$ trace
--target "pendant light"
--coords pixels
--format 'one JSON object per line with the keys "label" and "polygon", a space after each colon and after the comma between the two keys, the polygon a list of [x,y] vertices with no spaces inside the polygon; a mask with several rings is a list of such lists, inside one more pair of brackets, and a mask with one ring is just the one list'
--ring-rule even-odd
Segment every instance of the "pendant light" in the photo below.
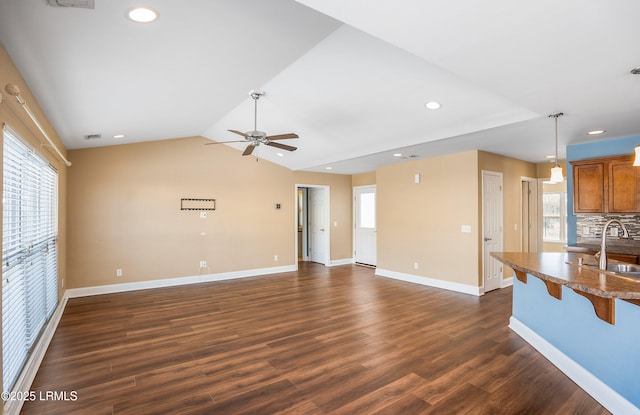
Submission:
{"label": "pendant light", "polygon": [[555,166],[551,170],[551,174],[550,181],[553,183],[560,183],[564,181],[564,178],[562,169],[558,163],[558,118],[564,115],[562,112],[558,113],[552,114],[548,116],[555,119]]}

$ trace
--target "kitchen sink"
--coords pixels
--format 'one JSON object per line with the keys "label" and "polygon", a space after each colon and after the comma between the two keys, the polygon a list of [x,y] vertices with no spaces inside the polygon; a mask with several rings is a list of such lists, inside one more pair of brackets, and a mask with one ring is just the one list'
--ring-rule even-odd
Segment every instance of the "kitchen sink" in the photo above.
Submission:
{"label": "kitchen sink", "polygon": [[[628,276],[640,278],[640,265],[629,264],[625,263],[609,263],[606,270],[615,273]],[[583,264],[586,266],[598,269],[598,265],[594,264]]]}

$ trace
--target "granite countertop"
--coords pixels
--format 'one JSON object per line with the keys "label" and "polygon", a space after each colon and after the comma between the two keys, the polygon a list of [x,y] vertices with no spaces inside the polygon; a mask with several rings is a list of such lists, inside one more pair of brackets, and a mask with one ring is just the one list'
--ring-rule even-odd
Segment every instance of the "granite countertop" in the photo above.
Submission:
{"label": "granite countertop", "polygon": [[[570,288],[600,297],[636,300],[640,299],[640,278],[624,276],[586,266],[577,266],[578,258],[582,257],[585,264],[598,264],[593,256],[579,253],[559,253],[555,252],[535,253],[501,252],[492,252],[491,256],[517,271],[521,271],[554,283],[564,285]],[[611,263],[621,262],[610,260]]]}

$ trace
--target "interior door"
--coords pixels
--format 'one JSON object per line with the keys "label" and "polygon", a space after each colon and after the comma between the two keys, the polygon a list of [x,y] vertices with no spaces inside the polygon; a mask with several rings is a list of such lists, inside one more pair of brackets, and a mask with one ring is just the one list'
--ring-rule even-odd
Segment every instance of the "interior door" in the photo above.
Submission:
{"label": "interior door", "polygon": [[328,200],[326,188],[308,188],[309,218],[309,231],[310,235],[309,248],[309,257],[310,261],[325,264],[328,262],[328,227]]}
{"label": "interior door", "polygon": [[376,186],[354,187],[354,221],[355,225],[354,240],[354,261],[361,264],[376,265],[377,259],[377,250],[376,246],[377,242],[376,233]]}
{"label": "interior door", "polygon": [[490,256],[490,253],[496,251],[502,251],[503,242],[503,203],[502,174],[499,173],[483,171],[482,180],[483,218],[483,263],[484,291],[486,292],[501,288],[503,273],[502,264]]}

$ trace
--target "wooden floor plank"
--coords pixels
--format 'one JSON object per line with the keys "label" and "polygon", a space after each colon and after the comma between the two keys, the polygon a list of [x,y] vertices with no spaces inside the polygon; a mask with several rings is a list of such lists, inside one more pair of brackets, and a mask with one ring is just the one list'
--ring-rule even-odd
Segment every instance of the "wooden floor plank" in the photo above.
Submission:
{"label": "wooden floor plank", "polygon": [[478,297],[377,277],[371,268],[348,265],[328,268],[314,263],[301,263],[299,271],[251,278],[70,299],[32,387],[34,391],[75,391],[77,401],[37,401],[25,403],[22,414],[90,414],[94,415],[161,414],[371,414],[507,414],[524,413],[605,415],[607,411],[507,327],[511,311],[511,289],[507,288]]}

